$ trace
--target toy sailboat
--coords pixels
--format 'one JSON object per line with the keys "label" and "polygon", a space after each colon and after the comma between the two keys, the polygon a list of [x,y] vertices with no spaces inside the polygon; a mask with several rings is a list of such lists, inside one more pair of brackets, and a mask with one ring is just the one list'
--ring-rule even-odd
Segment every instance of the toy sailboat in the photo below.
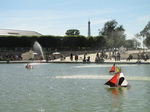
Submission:
{"label": "toy sailboat", "polygon": [[[111,87],[130,87],[130,86],[126,79],[125,78],[124,73],[123,75],[123,71],[122,73],[120,69],[118,73],[117,71],[114,76],[107,82],[106,81],[105,85],[109,85]],[[118,66],[117,69],[119,69]]]}
{"label": "toy sailboat", "polygon": [[115,72],[115,62],[109,71],[111,74],[111,72]]}
{"label": "toy sailboat", "polygon": [[120,71],[120,70],[115,64],[115,62],[109,71],[109,74],[114,75],[114,73],[116,73]]}

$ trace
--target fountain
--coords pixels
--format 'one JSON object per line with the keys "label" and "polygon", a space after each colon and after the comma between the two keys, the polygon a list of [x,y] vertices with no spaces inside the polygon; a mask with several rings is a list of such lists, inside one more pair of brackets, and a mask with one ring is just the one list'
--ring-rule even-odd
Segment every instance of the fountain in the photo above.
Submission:
{"label": "fountain", "polygon": [[33,46],[34,52],[38,54],[40,57],[41,55],[44,60],[44,56],[42,48],[40,44],[36,41],[35,42]]}

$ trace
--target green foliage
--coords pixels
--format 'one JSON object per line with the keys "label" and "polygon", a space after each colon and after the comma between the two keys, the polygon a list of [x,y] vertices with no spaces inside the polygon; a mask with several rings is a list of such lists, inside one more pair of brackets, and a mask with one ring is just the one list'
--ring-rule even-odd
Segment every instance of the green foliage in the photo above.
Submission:
{"label": "green foliage", "polygon": [[124,33],[125,30],[122,25],[118,26],[118,22],[117,24],[116,20],[111,20],[113,21],[109,21],[104,24],[104,27],[100,30],[99,35],[100,35],[104,36],[107,42],[107,47],[109,47],[113,48],[114,47],[115,48],[120,47],[124,44],[125,38],[126,37]]}
{"label": "green foliage", "polygon": [[0,36],[0,47],[9,48],[13,49],[17,47],[20,48],[29,48],[33,47],[34,42],[37,41],[38,41],[43,48],[51,48],[52,50],[56,49],[60,49],[77,50],[81,50],[86,48],[87,49],[102,48],[106,47],[106,41],[104,37],[103,36],[99,36],[93,37],[92,36],[87,38],[87,37],[80,35],[76,35],[60,36],[45,35],[41,36]]}
{"label": "green foliage", "polygon": [[63,43],[64,47],[67,47],[73,49],[78,49],[78,46],[81,50],[83,48],[81,47],[86,47],[86,43],[87,39],[83,36],[79,35],[78,36],[72,35],[67,35],[69,36],[65,36],[63,39]]}
{"label": "green foliage", "polygon": [[36,41],[38,37],[32,36],[34,37],[30,36],[0,36],[0,47],[31,47],[33,45],[34,41]]}
{"label": "green foliage", "polygon": [[[150,38],[150,20],[148,23],[144,28],[142,31],[140,31],[140,33],[135,34],[135,37],[142,40],[143,39],[143,41],[146,46],[149,47],[150,46],[150,41],[149,41],[149,38]],[[145,38],[146,37],[146,38]],[[145,39],[145,40],[144,40]]]}
{"label": "green foliage", "polygon": [[141,36],[146,36],[146,37],[150,36],[150,20],[147,25],[145,27],[140,33]]}
{"label": "green foliage", "polygon": [[113,34],[113,32],[116,27],[118,23],[114,20],[110,21],[109,21],[104,24],[104,26],[99,33],[99,35],[102,35],[107,37],[111,37]]}
{"label": "green foliage", "polygon": [[97,48],[105,48],[106,44],[106,39],[102,36],[97,36],[95,37],[96,43]]}
{"label": "green foliage", "polygon": [[128,48],[132,48],[134,45],[134,40],[130,39],[128,40],[126,40],[124,44],[125,47]]}
{"label": "green foliage", "polygon": [[87,40],[87,47],[95,48],[94,47],[96,46],[95,42],[96,44],[96,39],[91,36],[92,37],[88,37]]}
{"label": "green foliage", "polygon": [[68,35],[80,35],[80,31],[76,29],[70,29],[68,30],[67,30],[65,34]]}
{"label": "green foliage", "polygon": [[147,37],[144,42],[148,48],[150,45],[150,35],[148,36]]}

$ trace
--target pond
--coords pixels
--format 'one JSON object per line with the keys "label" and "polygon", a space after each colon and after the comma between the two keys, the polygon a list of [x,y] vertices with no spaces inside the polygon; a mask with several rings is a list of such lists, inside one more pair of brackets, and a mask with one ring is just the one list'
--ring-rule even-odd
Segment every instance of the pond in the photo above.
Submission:
{"label": "pond", "polygon": [[50,63],[52,64],[32,63],[33,69],[25,69],[26,64],[0,64],[0,111],[3,112],[110,112],[108,111],[115,112],[148,112],[150,109],[149,105],[150,95],[150,65],[121,64],[116,65],[121,68],[127,80],[131,86],[130,88],[108,88],[104,83],[110,79],[114,75],[109,75],[109,71],[112,65],[110,64],[56,64]]}

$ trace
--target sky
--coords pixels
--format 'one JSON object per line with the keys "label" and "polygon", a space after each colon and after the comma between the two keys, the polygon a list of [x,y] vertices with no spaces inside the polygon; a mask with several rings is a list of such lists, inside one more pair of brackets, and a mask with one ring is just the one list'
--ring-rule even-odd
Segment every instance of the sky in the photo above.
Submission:
{"label": "sky", "polygon": [[45,35],[65,36],[66,31],[69,29],[77,29],[80,31],[80,35],[83,35],[87,37],[88,33],[88,22],[90,19],[91,25],[91,36],[97,36],[99,35],[99,31],[103,28],[105,23],[112,20],[116,20],[117,23],[118,21],[118,26],[122,25],[125,30],[126,38],[131,40],[134,36],[136,34],[143,30],[150,20],[150,0],[0,0],[0,29],[7,29],[24,30],[35,31]]}

